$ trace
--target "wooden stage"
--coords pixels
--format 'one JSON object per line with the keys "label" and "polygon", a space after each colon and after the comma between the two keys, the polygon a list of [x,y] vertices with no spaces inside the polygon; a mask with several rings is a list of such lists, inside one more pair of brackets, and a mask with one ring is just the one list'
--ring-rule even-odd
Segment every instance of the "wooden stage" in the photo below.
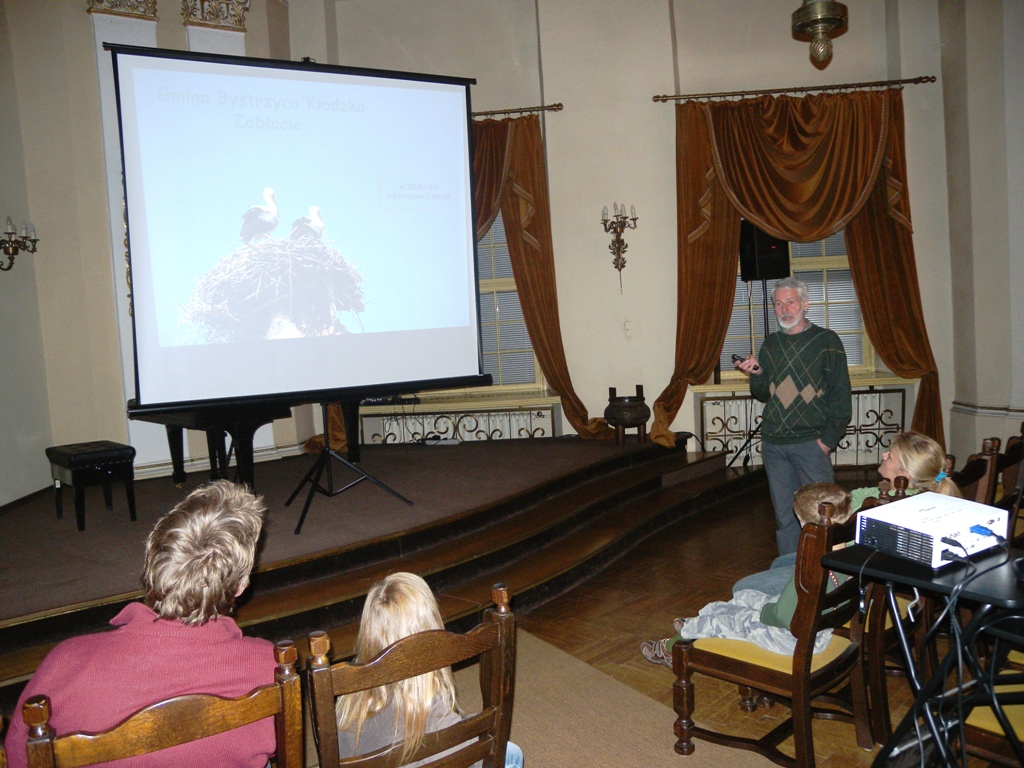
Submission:
{"label": "wooden stage", "polygon": [[[438,595],[445,621],[459,625],[474,622],[490,603],[490,584],[501,581],[511,585],[515,611],[522,613],[585,580],[656,530],[763,481],[763,471],[726,471],[726,455],[669,450],[650,443],[618,447],[612,442],[565,437],[436,445],[363,446],[361,468],[414,502],[411,507],[366,481],[335,497],[316,494],[301,534],[294,534],[305,491],[288,508],[283,505],[315,459],[306,455],[257,464],[256,491],[265,497],[268,513],[252,583],[236,616],[246,633],[274,639],[303,637],[311,629],[328,629],[337,656],[349,655],[366,589],[388,572],[407,570],[423,574]],[[52,645],[70,635],[102,630],[124,604],[141,597],[138,578],[145,539],[157,519],[206,478],[193,474],[180,489],[167,477],[136,482],[138,522],[130,523],[123,489],[114,487],[114,510],[106,511],[99,487],[87,490],[86,531],[77,532],[73,514],[57,521],[51,491],[5,507],[0,522],[0,705],[26,680]],[[344,464],[333,463],[336,488],[356,477]]]}

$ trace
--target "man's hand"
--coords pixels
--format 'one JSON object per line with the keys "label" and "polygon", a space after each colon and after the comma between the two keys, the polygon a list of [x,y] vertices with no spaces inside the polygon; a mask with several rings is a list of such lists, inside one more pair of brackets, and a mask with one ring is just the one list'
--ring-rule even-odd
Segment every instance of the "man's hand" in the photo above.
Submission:
{"label": "man's hand", "polygon": [[820,438],[816,440],[817,444],[826,455],[827,456],[831,454],[831,449],[827,445],[823,443]]}
{"label": "man's hand", "polygon": [[762,372],[762,370],[757,360],[752,355],[748,355],[742,362],[736,362],[736,368],[741,371],[749,375],[752,374],[758,374]]}

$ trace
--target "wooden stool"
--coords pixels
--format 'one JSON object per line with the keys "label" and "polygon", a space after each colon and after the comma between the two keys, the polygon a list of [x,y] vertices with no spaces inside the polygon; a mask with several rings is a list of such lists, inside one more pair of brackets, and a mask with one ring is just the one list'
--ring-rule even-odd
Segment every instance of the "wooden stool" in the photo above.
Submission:
{"label": "wooden stool", "polygon": [[50,447],[44,451],[51,464],[51,474],[54,481],[57,518],[62,519],[63,515],[62,494],[62,483],[72,485],[74,489],[75,507],[78,531],[83,531],[85,527],[85,499],[84,490],[86,486],[102,484],[106,509],[111,510],[113,506],[111,487],[112,482],[124,482],[131,521],[136,521],[136,515],[133,482],[134,475],[133,462],[136,452],[134,447],[110,441],[89,442]]}

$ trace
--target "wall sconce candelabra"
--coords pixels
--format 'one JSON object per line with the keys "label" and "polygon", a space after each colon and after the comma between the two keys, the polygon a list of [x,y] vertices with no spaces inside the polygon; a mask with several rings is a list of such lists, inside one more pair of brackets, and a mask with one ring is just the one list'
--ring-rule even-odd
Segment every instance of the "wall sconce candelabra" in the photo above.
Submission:
{"label": "wall sconce candelabra", "polygon": [[609,219],[607,206],[603,207],[601,222],[606,233],[612,233],[612,240],[608,248],[613,256],[612,263],[614,268],[619,271],[620,295],[622,291],[622,271],[627,264],[624,255],[629,245],[622,239],[622,234],[625,229],[636,229],[638,218],[635,213],[635,208],[631,205],[628,217],[624,204],[613,203],[613,216]]}
{"label": "wall sconce candelabra", "polygon": [[3,235],[0,239],[0,247],[8,259],[6,266],[0,261],[0,271],[9,271],[13,266],[15,256],[21,251],[35,254],[37,242],[35,226],[22,221],[18,235],[16,237],[16,231],[12,220],[9,215],[6,219],[6,224]]}

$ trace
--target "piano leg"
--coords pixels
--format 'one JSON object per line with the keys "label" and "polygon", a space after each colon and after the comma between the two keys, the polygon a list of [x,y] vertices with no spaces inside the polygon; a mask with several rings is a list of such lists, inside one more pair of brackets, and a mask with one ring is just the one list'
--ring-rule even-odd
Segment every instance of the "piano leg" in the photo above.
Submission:
{"label": "piano leg", "polygon": [[250,489],[254,489],[254,432],[262,425],[249,422],[235,422],[230,430],[234,445],[238,476],[238,481],[248,485]]}
{"label": "piano leg", "polygon": [[183,428],[179,426],[167,425],[165,427],[167,435],[168,445],[171,456],[173,472],[172,479],[176,486],[180,487],[185,483],[187,476],[184,469]]}
{"label": "piano leg", "polygon": [[210,480],[216,480],[228,477],[228,464],[224,430],[220,429],[207,429],[206,436],[208,449],[210,460]]}

